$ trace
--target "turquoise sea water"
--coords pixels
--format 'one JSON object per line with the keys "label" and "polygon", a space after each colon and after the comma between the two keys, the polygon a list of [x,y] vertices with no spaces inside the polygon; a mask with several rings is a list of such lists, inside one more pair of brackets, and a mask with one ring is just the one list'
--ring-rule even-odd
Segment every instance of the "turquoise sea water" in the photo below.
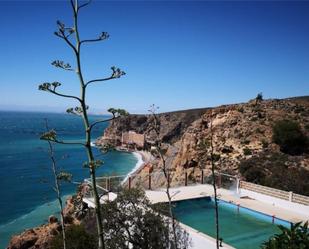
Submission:
{"label": "turquoise sea water", "polygon": [[[223,201],[219,201],[219,217],[220,237],[227,243],[238,249],[259,249],[261,244],[274,234],[280,232],[277,226],[279,224],[289,227],[291,223],[281,220],[276,220],[276,224],[272,223],[272,217],[244,208],[237,209],[237,206]],[[214,201],[209,198],[201,198],[189,200],[179,201],[175,202],[174,212],[177,219],[181,222],[215,238],[216,235],[215,230],[215,214]]]}
{"label": "turquoise sea water", "polygon": [[[62,114],[19,112],[0,112],[0,223],[0,248],[5,248],[12,234],[18,233],[27,228],[39,225],[45,222],[49,215],[58,211],[55,200],[55,194],[52,189],[52,177],[46,142],[39,140],[39,136],[45,129],[45,124],[44,119],[48,118],[49,126],[56,130],[59,138],[74,141],[78,140],[83,138],[83,125],[79,117]],[[81,181],[88,176],[88,170],[82,167],[82,162],[86,161],[86,155],[84,149],[78,146],[56,145],[56,155],[58,159],[58,165],[65,170],[73,173],[73,181]],[[138,160],[130,153],[113,151],[103,156],[98,149],[94,148],[95,154],[98,158],[103,159],[104,165],[97,170],[97,175],[128,174],[134,167]],[[63,195],[72,194],[78,185],[70,184],[63,184]],[[107,124],[96,126],[93,135],[93,140],[100,136]],[[103,117],[93,116],[89,119],[93,121]]]}

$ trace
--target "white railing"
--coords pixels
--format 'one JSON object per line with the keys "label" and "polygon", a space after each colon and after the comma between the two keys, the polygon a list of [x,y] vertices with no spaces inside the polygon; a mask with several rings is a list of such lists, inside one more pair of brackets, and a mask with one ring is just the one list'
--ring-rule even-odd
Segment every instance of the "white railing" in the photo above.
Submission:
{"label": "white railing", "polygon": [[309,206],[309,197],[307,196],[297,194],[290,191],[286,191],[273,188],[260,185],[244,181],[240,181],[240,187],[241,189],[245,189],[251,191],[269,196],[296,203]]}
{"label": "white railing", "polygon": [[[124,188],[141,187],[144,189],[152,190],[162,188],[166,186],[168,180],[170,187],[189,186],[200,184],[212,184],[212,176],[204,175],[204,171],[201,171],[199,175],[192,176],[185,172],[180,176],[175,174],[175,172],[171,172],[166,175],[166,177],[162,171],[156,171],[152,172],[136,174],[115,176],[108,176],[100,177],[96,178],[97,186],[99,186],[108,192],[117,192]],[[216,182],[218,187],[221,188],[231,189],[233,187],[236,191],[237,185],[237,177],[231,175],[220,173],[216,173]],[[91,185],[90,179],[84,180]]]}

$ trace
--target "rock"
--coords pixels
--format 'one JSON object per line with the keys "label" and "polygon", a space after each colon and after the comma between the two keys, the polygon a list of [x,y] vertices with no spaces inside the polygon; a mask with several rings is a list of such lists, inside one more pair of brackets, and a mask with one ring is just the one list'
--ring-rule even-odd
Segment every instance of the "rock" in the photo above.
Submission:
{"label": "rock", "polygon": [[11,240],[7,249],[45,249],[49,247],[50,242],[53,237],[53,235],[49,232],[54,229],[58,226],[57,223],[53,223],[55,224],[49,224],[38,227],[37,228],[29,229],[25,231],[19,235],[13,236]]}
{"label": "rock", "polygon": [[[43,225],[35,228],[29,229],[25,231],[19,235],[13,236],[7,248],[8,249],[48,249],[51,241],[56,235],[60,233],[62,229],[60,224],[55,216],[52,215],[48,217],[48,224]],[[64,209],[64,219],[70,222],[66,223],[66,227],[71,224],[80,224],[80,220],[77,217],[77,213],[76,209],[79,209],[74,205],[77,203],[81,203],[77,200],[81,200],[83,195],[81,192],[85,186],[83,184],[80,189],[81,191],[77,193],[75,197],[69,197],[66,202],[66,205]]]}
{"label": "rock", "polygon": [[48,219],[48,223],[53,224],[53,223],[57,223],[58,222],[58,218],[53,215],[50,215]]}

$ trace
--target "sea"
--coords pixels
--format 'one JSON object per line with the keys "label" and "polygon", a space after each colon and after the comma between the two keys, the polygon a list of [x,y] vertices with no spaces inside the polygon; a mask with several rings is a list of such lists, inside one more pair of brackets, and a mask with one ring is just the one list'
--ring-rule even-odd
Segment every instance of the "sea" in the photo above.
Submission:
{"label": "sea", "polygon": [[[0,111],[0,248],[6,248],[12,235],[18,234],[28,228],[34,227],[46,223],[50,214],[59,214],[55,193],[53,190],[53,180],[51,168],[51,162],[48,156],[47,142],[39,139],[41,134],[46,131],[46,119],[50,129],[54,129],[57,133],[57,137],[62,140],[71,141],[80,141],[84,138],[83,127],[83,123],[81,117],[67,114],[51,113],[20,112],[4,111]],[[85,149],[78,145],[61,145],[57,144],[55,147],[55,154],[57,161],[57,166],[62,170],[69,172],[73,175],[73,183],[64,183],[61,185],[62,193],[64,199],[69,195],[75,192],[79,183],[89,176],[88,169],[83,167],[83,163],[87,160]],[[96,158],[103,160],[104,164],[97,171],[97,176],[114,175],[126,175],[134,169],[139,162],[138,157],[132,153],[113,151],[102,154],[98,148],[93,147]],[[102,135],[108,123],[96,125],[92,135],[92,141]],[[89,120],[92,122],[107,117],[92,115]]]}

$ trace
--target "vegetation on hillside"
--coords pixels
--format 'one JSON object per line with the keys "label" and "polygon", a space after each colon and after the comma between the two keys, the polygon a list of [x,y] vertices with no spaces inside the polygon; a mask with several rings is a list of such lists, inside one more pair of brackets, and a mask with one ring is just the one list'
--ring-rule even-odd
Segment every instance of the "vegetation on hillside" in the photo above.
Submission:
{"label": "vegetation on hillside", "polygon": [[255,155],[248,159],[241,161],[239,168],[239,170],[242,175],[247,181],[271,187],[288,191],[292,191],[296,193],[302,194],[309,195],[309,182],[305,179],[309,179],[309,171],[304,168],[300,165],[300,159],[295,157],[290,156],[282,153],[265,152]]}
{"label": "vegetation on hillside", "polygon": [[[152,205],[145,195],[144,191],[140,189],[133,189],[129,190],[125,189],[118,193],[118,198],[102,205],[102,212],[104,216],[103,224],[105,237],[105,245],[107,249],[113,249],[117,248],[126,249],[132,248],[137,249],[151,249],[164,248],[169,249],[179,248],[186,249],[190,243],[188,235],[177,223],[175,228],[178,236],[177,244],[174,245],[173,231],[168,217],[169,213],[168,206],[159,204]],[[87,230],[92,233],[96,232],[93,228],[95,223],[95,219],[93,213],[89,213],[83,221]]]}
{"label": "vegetation on hillside", "polygon": [[[87,233],[83,225],[72,225],[67,229],[66,234],[66,243],[67,249],[97,249],[97,239],[94,235]],[[58,235],[54,237],[51,243],[51,248],[49,249],[62,249],[63,247],[63,239],[60,233]]]}
{"label": "vegetation on hillside", "polygon": [[302,131],[300,126],[297,122],[290,120],[279,120],[274,124],[273,129],[273,134],[272,138],[273,142],[279,145],[282,152],[285,153],[292,155],[299,155],[307,151],[308,149],[308,139],[306,136]]}

